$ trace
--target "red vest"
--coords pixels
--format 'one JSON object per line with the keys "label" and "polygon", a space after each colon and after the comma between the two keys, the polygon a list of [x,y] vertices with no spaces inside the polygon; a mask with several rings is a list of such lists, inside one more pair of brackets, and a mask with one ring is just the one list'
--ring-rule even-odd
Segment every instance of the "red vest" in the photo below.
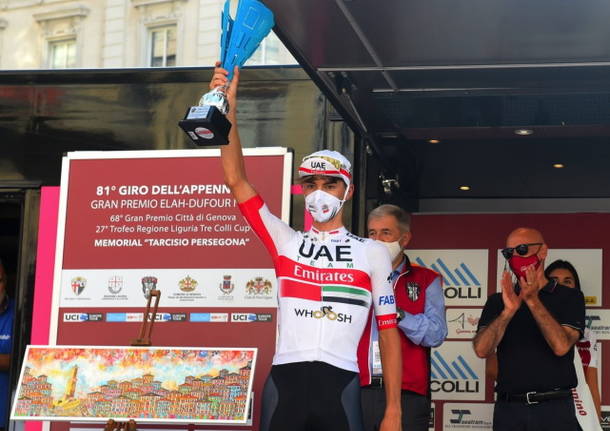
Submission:
{"label": "red vest", "polygon": [[[411,264],[407,261],[406,271],[397,278],[394,285],[394,289],[397,307],[411,314],[423,313],[425,309],[426,290],[433,281],[439,277],[438,273],[426,268]],[[402,364],[402,389],[409,390],[426,396],[429,391],[430,363],[430,348],[414,344],[400,329]]]}
{"label": "red vest", "polygon": [[[440,275],[432,270],[410,263],[407,257],[405,272],[399,275],[394,284],[394,289],[397,307],[412,314],[424,313],[425,307],[426,289]],[[399,327],[403,368],[402,372],[402,389],[409,390],[426,396],[429,391],[430,361],[430,348],[419,346],[410,341]],[[358,360],[360,371],[360,385],[369,385],[371,380],[370,372],[371,360],[368,349],[369,343],[363,341],[371,338],[370,325],[373,319],[369,318],[369,322],[366,327],[358,351]]]}

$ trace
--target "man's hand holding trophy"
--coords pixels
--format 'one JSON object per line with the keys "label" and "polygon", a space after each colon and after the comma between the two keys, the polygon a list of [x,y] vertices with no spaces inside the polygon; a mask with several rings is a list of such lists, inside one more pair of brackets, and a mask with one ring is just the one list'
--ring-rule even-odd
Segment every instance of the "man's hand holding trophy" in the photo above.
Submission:
{"label": "man's hand holding trophy", "polygon": [[201,97],[198,106],[193,106],[188,109],[184,119],[179,122],[179,126],[183,129],[194,143],[199,146],[211,146],[226,145],[231,124],[225,115],[229,112],[229,105],[226,94],[236,66],[240,68],[252,55],[258,47],[263,39],[267,36],[274,25],[273,13],[258,0],[239,0],[234,20],[230,15],[230,0],[226,0],[222,16],[221,57],[220,66],[228,71],[228,83],[216,87]]}

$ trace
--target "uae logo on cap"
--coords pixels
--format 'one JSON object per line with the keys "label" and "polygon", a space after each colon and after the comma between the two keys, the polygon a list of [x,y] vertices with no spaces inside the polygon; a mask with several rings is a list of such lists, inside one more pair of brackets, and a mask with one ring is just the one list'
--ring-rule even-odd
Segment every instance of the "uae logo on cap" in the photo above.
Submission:
{"label": "uae logo on cap", "polygon": [[108,283],[108,288],[109,292],[113,294],[117,294],[122,290],[123,286],[123,277],[121,276],[113,276],[109,278]]}
{"label": "uae logo on cap", "polygon": [[234,289],[234,285],[235,284],[231,282],[232,275],[223,275],[223,280],[219,287],[220,287],[220,289],[224,295],[229,295]]}
{"label": "uae logo on cap", "polygon": [[80,295],[85,288],[87,282],[86,278],[82,277],[78,276],[80,277],[76,277],[71,280],[71,287],[75,295]]}
{"label": "uae logo on cap", "polygon": [[198,282],[194,279],[187,275],[187,276],[179,281],[179,287],[181,291],[186,292],[191,292],[195,290],[198,284]]}

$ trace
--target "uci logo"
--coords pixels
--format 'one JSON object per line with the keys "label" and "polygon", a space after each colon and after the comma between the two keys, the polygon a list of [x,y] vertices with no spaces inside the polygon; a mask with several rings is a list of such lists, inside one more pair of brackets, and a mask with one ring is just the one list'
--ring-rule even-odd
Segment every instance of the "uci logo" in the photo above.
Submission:
{"label": "uci logo", "polygon": [[390,305],[395,303],[395,299],[393,295],[385,295],[379,297],[379,305]]}
{"label": "uci logo", "polygon": [[64,322],[80,322],[87,321],[88,319],[88,314],[84,313],[64,313]]}

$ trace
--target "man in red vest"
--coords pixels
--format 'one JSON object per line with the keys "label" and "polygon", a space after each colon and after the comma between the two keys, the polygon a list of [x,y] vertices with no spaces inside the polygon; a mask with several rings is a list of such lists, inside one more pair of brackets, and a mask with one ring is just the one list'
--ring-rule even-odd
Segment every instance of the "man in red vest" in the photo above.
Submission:
{"label": "man in red vest", "polygon": [[[447,335],[447,328],[441,275],[431,270],[412,264],[404,252],[412,236],[410,229],[410,214],[395,205],[383,205],[370,212],[368,219],[368,236],[384,245],[388,249],[393,265],[392,278],[398,314],[403,365],[401,402],[402,406],[402,426],[404,431],[428,431],[431,403],[430,394],[430,348],[439,346]],[[366,352],[360,351],[359,363],[361,372],[362,402],[365,430],[370,431],[377,430],[385,409],[385,399],[381,374],[381,365],[374,330],[368,335],[373,338],[372,351]]]}

